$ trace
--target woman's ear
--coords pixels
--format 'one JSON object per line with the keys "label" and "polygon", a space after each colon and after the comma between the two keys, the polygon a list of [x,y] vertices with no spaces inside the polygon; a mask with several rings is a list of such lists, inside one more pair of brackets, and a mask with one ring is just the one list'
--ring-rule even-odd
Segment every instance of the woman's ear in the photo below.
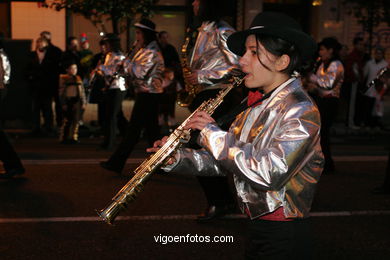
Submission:
{"label": "woman's ear", "polygon": [[290,62],[290,57],[288,55],[284,54],[278,58],[275,63],[275,69],[278,71],[282,71],[287,68]]}

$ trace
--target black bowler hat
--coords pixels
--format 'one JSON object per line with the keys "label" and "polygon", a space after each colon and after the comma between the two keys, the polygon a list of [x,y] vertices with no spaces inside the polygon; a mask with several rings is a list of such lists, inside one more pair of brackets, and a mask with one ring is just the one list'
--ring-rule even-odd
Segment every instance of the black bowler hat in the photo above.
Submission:
{"label": "black bowler hat", "polygon": [[255,17],[249,29],[232,34],[227,41],[228,48],[234,53],[241,56],[244,55],[246,38],[252,34],[262,34],[280,38],[295,45],[303,59],[311,59],[317,48],[317,44],[312,38],[312,37],[302,31],[301,26],[292,18],[284,14],[275,12],[262,12]]}
{"label": "black bowler hat", "polygon": [[134,24],[134,26],[140,28],[148,30],[155,32],[156,32],[155,28],[156,28],[155,22],[154,24],[151,20],[143,18],[144,19],[142,19],[138,22]]}

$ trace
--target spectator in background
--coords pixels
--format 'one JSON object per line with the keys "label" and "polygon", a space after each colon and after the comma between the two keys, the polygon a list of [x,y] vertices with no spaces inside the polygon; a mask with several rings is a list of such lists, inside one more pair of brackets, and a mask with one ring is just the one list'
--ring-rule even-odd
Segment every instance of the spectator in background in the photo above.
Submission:
{"label": "spectator in background", "polygon": [[[12,178],[13,176],[23,174],[25,170],[18,156],[14,150],[5,133],[3,130],[1,120],[0,123],[0,160],[3,164],[4,171],[0,171],[0,178]],[[10,82],[11,68],[10,63],[8,57],[3,48],[3,41],[0,37],[0,109],[3,109],[3,101],[6,95],[7,86]]]}
{"label": "spectator in background", "polygon": [[52,85],[52,90],[53,90],[52,94],[55,105],[55,119],[57,127],[61,127],[63,118],[62,115],[62,110],[61,105],[59,100],[58,89],[59,83],[58,81],[61,70],[60,63],[61,65],[62,50],[58,47],[53,44],[51,40],[52,40],[52,36],[50,32],[48,31],[43,31],[40,33],[40,37],[44,38],[47,40],[48,44],[47,48],[47,52],[46,54],[49,59],[53,61],[53,73],[52,78],[53,82],[51,83]]}
{"label": "spectator in background", "polygon": [[368,89],[364,94],[364,98],[362,104],[363,107],[362,112],[362,122],[365,126],[376,127],[383,127],[381,120],[383,116],[384,110],[383,97],[385,93],[387,88],[386,84],[377,84],[373,87],[369,87],[370,82],[376,78],[380,70],[386,68],[388,65],[387,61],[384,58],[385,50],[381,47],[376,47],[374,51],[374,57],[366,63],[364,67],[363,72],[365,83]]}
{"label": "spectator in background", "polygon": [[176,79],[182,82],[182,70],[178,53],[175,47],[169,43],[169,36],[168,32],[164,31],[160,31],[158,35],[158,40],[160,44],[161,50],[164,60],[164,66],[173,70],[175,75],[174,75]]}
{"label": "spectator in background", "polygon": [[43,134],[51,134],[53,130],[53,113],[52,108],[53,92],[54,94],[53,88],[57,89],[57,87],[52,85],[55,80],[52,78],[57,75],[57,67],[56,63],[57,61],[47,54],[48,42],[45,38],[40,37],[36,41],[36,49],[31,54],[27,69],[28,77],[32,94],[33,131],[33,134],[37,135],[42,134],[41,129],[40,115],[42,111],[44,122]]}
{"label": "spectator in background", "polygon": [[362,112],[359,108],[361,101],[361,96],[358,92],[359,85],[363,84],[363,69],[365,61],[365,50],[363,38],[359,37],[355,37],[353,41],[353,49],[346,59],[345,68],[345,81],[344,85],[343,90],[344,95],[348,101],[347,126],[352,129],[357,129],[360,124],[362,120]]}
{"label": "spectator in background", "polygon": [[68,144],[73,144],[79,142],[78,137],[78,130],[81,111],[85,109],[86,105],[86,100],[84,87],[81,78],[77,74],[77,65],[74,63],[69,63],[66,70],[68,74],[60,74],[60,81],[59,94],[61,103],[63,110],[64,119],[63,124],[61,129],[60,138],[61,143]]}
{"label": "spectator in background", "polygon": [[325,158],[324,173],[333,173],[335,169],[334,163],[331,155],[330,142],[330,129],[336,116],[339,103],[340,92],[344,77],[344,68],[339,58],[339,51],[342,45],[334,38],[325,38],[318,44],[319,48],[319,55],[321,59],[321,63],[316,72],[310,77],[310,81],[312,84],[309,90],[317,103],[321,117],[321,147]]}
{"label": "spectator in background", "polygon": [[[79,50],[79,42],[77,38],[73,36],[67,38],[67,45],[66,50],[63,54],[61,60],[61,70],[64,75],[66,72],[66,64],[68,64],[74,62],[76,63],[78,68],[82,67],[81,66],[81,56]],[[82,79],[83,77],[82,71],[78,71],[78,74]]]}

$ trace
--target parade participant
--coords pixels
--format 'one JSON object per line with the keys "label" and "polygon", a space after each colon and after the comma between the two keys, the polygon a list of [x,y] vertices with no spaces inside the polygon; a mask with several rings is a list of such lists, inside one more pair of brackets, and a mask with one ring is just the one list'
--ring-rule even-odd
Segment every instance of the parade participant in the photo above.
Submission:
{"label": "parade participant", "polygon": [[[195,34],[196,40],[191,51],[188,59],[190,74],[184,75],[188,83],[201,89],[189,107],[192,113],[202,102],[211,98],[215,97],[220,90],[226,87],[227,80],[231,78],[233,70],[238,68],[238,57],[227,49],[226,40],[235,30],[226,22],[222,18],[229,15],[230,5],[226,1],[218,0],[213,1],[199,0],[194,0],[192,4],[193,6],[193,12],[195,16],[201,24]],[[223,176],[207,176],[209,177],[198,176],[197,178],[202,188],[207,200],[208,205],[205,211],[200,214],[197,219],[198,222],[206,222],[222,216],[235,210],[235,202],[227,178]],[[225,114],[241,100],[240,93],[233,91],[225,98],[224,103],[218,107],[213,116],[216,119]]]}
{"label": "parade participant", "polygon": [[77,75],[77,64],[74,62],[70,62],[66,67],[67,74],[61,74],[59,84],[59,96],[63,111],[61,112],[64,116],[63,123],[61,127],[60,135],[60,139],[61,143],[68,144],[78,143],[78,133],[79,123],[81,111],[85,109],[86,105],[86,99],[85,92],[83,84],[81,77]]}
{"label": "parade participant", "polygon": [[104,63],[98,66],[96,72],[100,74],[105,80],[105,85],[102,90],[103,94],[102,101],[104,105],[104,112],[103,119],[104,123],[103,128],[104,139],[102,144],[100,146],[101,149],[108,150],[112,150],[114,146],[116,136],[118,115],[122,108],[122,104],[126,91],[125,78],[117,73],[119,71],[125,58],[121,50],[120,39],[117,35],[110,33],[103,38],[106,51]]}
{"label": "parade participant", "polygon": [[[233,175],[238,201],[241,209],[250,219],[248,226],[248,244],[245,255],[247,259],[310,259],[310,245],[308,217],[317,183],[322,170],[323,160],[320,143],[320,117],[317,107],[302,87],[302,83],[295,72],[315,53],[316,45],[312,38],[303,32],[297,22],[291,18],[280,13],[264,12],[255,17],[250,29],[233,34],[228,38],[227,45],[231,51],[241,56],[240,64],[245,74],[245,86],[250,89],[261,89],[265,96],[252,92],[248,98],[250,102],[245,110],[238,115],[228,131],[223,131],[205,111],[198,112],[189,121],[185,128],[201,130],[197,143],[204,148],[199,150],[181,148],[168,162],[164,170],[177,173],[208,176],[217,175]],[[165,137],[146,151],[154,152],[166,142]]]}
{"label": "parade participant", "polygon": [[123,64],[124,72],[129,75],[136,94],[135,101],[131,117],[126,130],[125,135],[121,142],[107,162],[101,162],[101,166],[106,169],[120,174],[125,166],[127,159],[134,147],[139,141],[142,129],[144,128],[150,145],[159,138],[159,127],[158,123],[159,101],[163,91],[162,84],[162,74],[164,70],[164,64],[161,52],[157,42],[157,38],[154,23],[147,19],[143,19],[139,22],[134,24],[136,33],[136,42],[133,50]]}
{"label": "parade participant", "polygon": [[[0,171],[0,178],[11,178],[17,175],[24,174],[25,170],[18,155],[17,154],[9,141],[7,136],[2,128],[2,118],[0,118],[0,160],[3,164],[4,171]],[[4,110],[3,103],[6,96],[7,86],[10,82],[11,70],[10,62],[8,57],[3,48],[3,41],[0,37],[0,111]]]}
{"label": "parade participant", "polygon": [[341,45],[335,38],[325,38],[318,44],[319,48],[319,55],[321,59],[321,62],[315,74],[310,77],[311,86],[309,88],[309,92],[311,92],[318,106],[321,116],[321,144],[325,159],[324,173],[334,173],[335,169],[334,163],[331,155],[330,140],[330,129],[337,115],[341,87],[343,83],[344,75],[344,68],[339,58],[339,50],[341,49]]}

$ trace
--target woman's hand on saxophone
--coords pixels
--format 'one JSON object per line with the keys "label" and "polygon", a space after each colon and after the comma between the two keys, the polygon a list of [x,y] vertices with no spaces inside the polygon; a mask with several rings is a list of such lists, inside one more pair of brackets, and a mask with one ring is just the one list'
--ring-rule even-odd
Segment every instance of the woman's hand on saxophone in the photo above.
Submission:
{"label": "woman's hand on saxophone", "polygon": [[[149,153],[154,153],[156,152],[167,142],[168,136],[164,136],[161,140],[158,140],[154,142],[153,147],[145,149]],[[166,161],[165,165],[170,165],[174,163],[175,163],[175,161],[174,157],[171,157]]]}
{"label": "woman's hand on saxophone", "polygon": [[207,124],[215,122],[215,121],[209,114],[204,111],[200,111],[198,112],[197,112],[190,118],[188,122],[184,127],[184,129],[189,129],[198,130],[202,131],[205,127]]}
{"label": "woman's hand on saxophone", "polygon": [[192,85],[197,85],[199,84],[198,77],[198,73],[195,71],[192,72],[188,74],[184,74],[185,80],[187,82]]}

